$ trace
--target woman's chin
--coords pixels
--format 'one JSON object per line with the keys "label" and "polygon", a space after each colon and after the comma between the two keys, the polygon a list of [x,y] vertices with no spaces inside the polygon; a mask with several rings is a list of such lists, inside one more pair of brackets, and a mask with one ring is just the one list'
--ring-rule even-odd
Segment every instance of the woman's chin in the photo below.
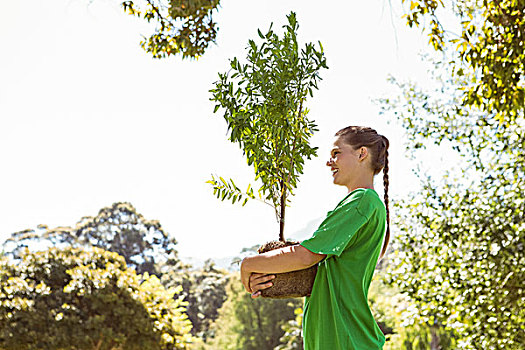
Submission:
{"label": "woman's chin", "polygon": [[334,177],[333,182],[334,185],[342,186],[344,187],[348,187],[348,185],[344,183],[342,183],[340,179],[337,179],[337,177]]}

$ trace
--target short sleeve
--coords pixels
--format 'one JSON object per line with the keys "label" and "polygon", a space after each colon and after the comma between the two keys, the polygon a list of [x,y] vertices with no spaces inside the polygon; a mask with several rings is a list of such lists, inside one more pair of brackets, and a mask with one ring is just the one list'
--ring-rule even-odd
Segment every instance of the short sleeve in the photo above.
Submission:
{"label": "short sleeve", "polygon": [[302,242],[301,245],[314,253],[339,256],[344,250],[352,239],[363,225],[368,221],[367,217],[360,212],[359,207],[361,196],[355,196],[336,208],[334,211],[328,213],[325,219],[314,233],[312,237]]}

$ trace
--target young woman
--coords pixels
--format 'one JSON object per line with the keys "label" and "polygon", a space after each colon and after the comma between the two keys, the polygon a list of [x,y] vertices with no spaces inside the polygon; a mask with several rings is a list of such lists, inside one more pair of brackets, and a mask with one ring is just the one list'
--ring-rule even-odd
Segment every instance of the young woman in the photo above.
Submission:
{"label": "young woman", "polygon": [[[311,295],[305,299],[303,326],[304,346],[306,350],[373,350],[382,348],[386,339],[374,319],[367,301],[368,290],[379,257],[384,255],[389,241],[388,183],[388,139],[370,128],[350,126],[337,132],[328,165],[331,169],[334,184],[345,186],[349,193],[326,217],[312,237],[297,245],[246,258],[241,263],[241,279],[247,291],[251,293],[253,298],[260,296],[260,290],[271,287],[274,274],[303,269],[318,263],[318,269]],[[373,179],[382,169],[384,176],[384,205],[374,190]]]}

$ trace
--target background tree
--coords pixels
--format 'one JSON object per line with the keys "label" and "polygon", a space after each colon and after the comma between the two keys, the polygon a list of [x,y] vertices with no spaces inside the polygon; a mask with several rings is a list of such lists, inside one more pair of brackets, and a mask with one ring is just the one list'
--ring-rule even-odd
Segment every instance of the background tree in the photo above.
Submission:
{"label": "background tree", "polygon": [[162,58],[172,55],[182,54],[182,58],[197,58],[202,55],[210,44],[216,42],[217,26],[212,17],[219,5],[219,0],[137,0],[122,2],[122,8],[128,14],[138,17],[155,24],[155,32],[148,37],[144,37],[140,44],[143,49],[155,58]]}
{"label": "background tree", "polygon": [[50,229],[42,224],[34,230],[30,229],[14,233],[4,244],[4,249],[11,259],[22,260],[27,251],[36,252],[51,247],[59,247],[63,248],[80,247],[89,248],[94,246],[118,253],[125,259],[129,266],[135,268],[138,273],[156,274],[160,279],[163,286],[169,289],[182,287],[180,295],[188,305],[187,312],[189,319],[193,325],[191,333],[205,340],[209,335],[210,324],[217,318],[219,309],[226,298],[226,286],[229,276],[226,272],[216,268],[211,260],[207,261],[203,268],[195,269],[179,261],[175,247],[176,241],[164,231],[158,221],[146,219],[128,203],[116,203],[109,207],[102,208],[96,217],[83,217],[75,228],[65,227]]}
{"label": "background tree", "polygon": [[296,316],[295,319],[290,320],[282,326],[284,333],[280,340],[281,344],[276,347],[275,346],[275,350],[300,350],[304,349],[302,333],[303,309],[298,307],[294,312]]}
{"label": "background tree", "polygon": [[[374,279],[369,291],[368,300],[375,319],[382,331],[385,335],[387,340],[384,346],[384,350],[433,350],[456,349],[458,348],[454,334],[437,323],[429,324],[425,317],[419,318],[418,305],[412,301],[406,294],[400,293],[398,289],[384,283],[386,269],[380,267],[379,271],[374,275]],[[386,266],[384,259],[382,265]]]}
{"label": "background tree", "polygon": [[19,255],[20,251],[38,241],[38,246],[73,246],[98,247],[110,251],[115,252],[124,257],[128,265],[135,268],[139,274],[146,273],[160,275],[162,266],[166,269],[176,269],[182,267],[175,248],[177,241],[166,232],[158,221],[145,219],[130,203],[118,202],[110,206],[102,208],[95,217],[85,216],[73,227],[62,227],[51,229],[44,225],[40,225],[37,230],[27,230],[15,233],[8,239],[4,245],[13,256]]}
{"label": "background tree", "polygon": [[55,242],[43,238],[48,228],[46,225],[38,225],[36,229],[28,229],[12,233],[2,244],[2,252],[6,258],[17,259],[21,259],[28,249],[31,251],[38,246],[39,250],[44,250],[51,247]]}
{"label": "background tree", "polygon": [[521,189],[525,186],[524,170],[525,138],[523,62],[525,3],[521,1],[470,2],[460,1],[452,3],[457,19],[463,22],[461,36],[452,38],[440,26],[438,9],[443,2],[413,1],[407,17],[410,24],[417,24],[420,18],[429,19],[431,40],[442,56],[432,62],[433,89],[423,89],[412,83],[393,81],[400,89],[399,96],[381,101],[385,113],[394,113],[407,132],[407,151],[424,159],[426,148],[446,147],[462,156],[460,166],[432,177],[419,170],[422,189],[397,204],[399,214],[394,225],[398,227],[391,255],[390,282],[408,295],[415,308],[414,317],[430,326],[453,332],[459,349],[519,349],[525,347],[525,285],[525,257],[523,253],[525,237],[525,198]]}
{"label": "background tree", "polygon": [[142,281],[134,270],[127,268],[124,259],[116,254],[95,248],[91,250],[71,249],[60,250],[55,248],[42,252],[28,253],[18,262],[12,263],[4,259],[0,265],[0,348],[5,349],[109,349],[121,348],[130,349],[187,349],[192,341],[190,333],[191,324],[184,313],[185,307],[181,297],[174,298],[182,289],[166,290],[155,276],[144,275]]}
{"label": "background tree", "polygon": [[[473,127],[470,131],[473,136],[447,140],[465,153],[466,144],[479,144],[487,146],[474,149],[478,157],[465,158],[463,168],[444,174],[442,180],[437,180],[421,175],[423,186],[422,190],[405,201],[398,203],[401,214],[395,224],[399,229],[393,262],[391,281],[410,295],[417,304],[421,316],[430,324],[442,324],[456,332],[466,348],[493,349],[518,349],[525,344],[524,333],[515,330],[524,330],[524,296],[525,261],[522,243],[525,239],[525,221],[523,215],[525,199],[522,189],[525,184],[523,176],[524,133],[523,127],[516,125],[505,129],[501,128]],[[415,108],[410,118],[405,114],[399,114],[408,119],[413,133],[418,134],[417,124],[425,115],[423,109]],[[450,124],[442,119],[440,127],[433,126],[434,135],[447,134],[455,129],[452,125],[463,124],[459,119]],[[412,95],[409,104],[421,106],[426,103]],[[440,116],[436,111],[431,117]],[[471,169],[464,165],[471,162]],[[500,135],[492,139],[491,134]]]}
{"label": "background tree", "polygon": [[218,311],[222,306],[227,297],[226,288],[228,282],[230,278],[230,274],[222,270],[217,268],[212,260],[207,260],[202,268],[196,269],[189,267],[182,270],[169,270],[162,274],[161,280],[164,286],[168,287],[183,286],[182,295],[184,295],[184,299],[188,304],[187,311],[188,317],[193,326],[191,333],[205,341],[210,337],[213,337],[214,331],[210,329],[211,324],[218,318]]}
{"label": "background tree", "polygon": [[[454,68],[453,74],[459,76],[466,74],[476,78],[462,88],[462,104],[474,107],[490,114],[500,122],[509,125],[517,118],[523,117],[523,109],[525,105],[524,61],[525,49],[523,42],[525,34],[525,2],[521,0],[477,0],[473,1],[461,0],[450,2],[431,0],[401,0],[410,5],[406,16],[408,26],[416,26],[423,25],[428,33],[430,42],[437,51],[453,49],[455,53],[450,62]],[[452,12],[458,20],[454,23],[460,28],[461,33],[455,34],[456,28],[445,28],[440,17],[447,12]]]}
{"label": "background tree", "polygon": [[215,337],[207,341],[209,349],[240,350],[273,349],[280,344],[280,340],[284,333],[282,326],[295,318],[294,310],[302,305],[302,299],[251,299],[250,295],[245,292],[237,274],[231,278],[227,288],[227,299],[219,311],[219,316],[212,327],[215,332]]}
{"label": "background tree", "polygon": [[[308,95],[313,96],[313,89],[317,89],[320,69],[327,67],[321,43],[317,49],[310,42],[300,51],[297,39],[298,24],[294,12],[287,16],[288,24],[284,26],[285,32],[281,39],[271,28],[265,35],[258,31],[262,43],[258,47],[254,40],[249,41],[247,63],[243,65],[236,57],[230,61],[231,69],[229,73],[219,74],[219,79],[212,90],[212,101],[216,102],[215,112],[222,108],[224,112],[224,118],[228,124],[229,140],[239,144],[248,163],[254,167],[256,180],[260,180],[261,184],[258,197],[274,208],[280,227],[279,241],[284,241],[285,208],[297,184],[299,175],[303,172],[304,159],[316,156],[316,147],[310,146],[310,138],[317,129],[315,124],[307,118],[308,110],[304,104]],[[245,202],[250,198],[256,198],[251,186],[244,192],[239,189],[233,181],[215,177],[210,181],[218,198]]]}

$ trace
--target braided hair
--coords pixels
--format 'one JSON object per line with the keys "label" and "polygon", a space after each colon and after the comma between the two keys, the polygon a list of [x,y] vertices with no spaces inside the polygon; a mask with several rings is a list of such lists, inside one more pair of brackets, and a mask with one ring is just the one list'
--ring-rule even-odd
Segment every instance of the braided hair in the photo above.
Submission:
{"label": "braided hair", "polygon": [[386,209],[386,216],[387,226],[383,245],[380,257],[381,259],[386,252],[390,238],[390,226],[389,203],[388,190],[389,182],[388,169],[389,171],[388,156],[389,141],[386,137],[379,134],[372,128],[359,126],[349,126],[338,131],[335,135],[341,137],[345,143],[352,146],[356,149],[363,147],[367,147],[371,153],[372,159],[371,165],[374,175],[376,175],[383,170],[384,194],[384,202]]}

